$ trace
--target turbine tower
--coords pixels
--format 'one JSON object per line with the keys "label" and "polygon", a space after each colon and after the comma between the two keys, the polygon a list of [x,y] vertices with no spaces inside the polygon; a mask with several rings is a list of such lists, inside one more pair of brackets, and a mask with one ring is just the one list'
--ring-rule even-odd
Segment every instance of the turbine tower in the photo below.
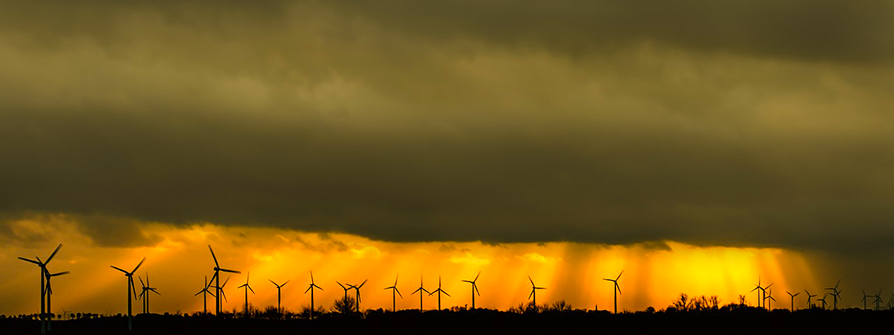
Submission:
{"label": "turbine tower", "polygon": [[281,285],[280,285],[268,278],[268,280],[276,286],[277,290],[277,310],[281,315],[283,311],[281,307],[281,288],[287,284],[290,280],[288,280]]}
{"label": "turbine tower", "polygon": [[837,301],[839,298],[841,293],[838,289],[838,287],[840,283],[840,278],[839,280],[834,287],[830,288],[826,288],[826,290],[830,290],[833,291],[829,294],[833,296],[833,310],[837,310]]}
{"label": "turbine tower", "polygon": [[161,294],[154,288],[150,286],[148,272],[147,275],[147,279],[145,285],[140,277],[137,278],[141,281],[142,291],[138,299],[143,299],[143,314],[149,314],[149,292],[153,292],[159,295]]}
{"label": "turbine tower", "polygon": [[[311,304],[310,315],[310,319],[313,319],[314,304],[314,300],[313,291],[315,288],[320,290],[322,291],[323,289],[315,284],[313,278],[312,271],[310,272],[311,282],[308,288],[305,292],[306,295],[309,291],[310,292]],[[347,290],[345,291],[345,295],[346,297]],[[340,282],[339,285],[341,285]]]}
{"label": "turbine tower", "polygon": [[814,308],[815,307],[811,304],[811,300],[812,298],[818,296],[810,294],[805,288],[805,292],[807,293],[807,308],[810,309]]}
{"label": "turbine tower", "polygon": [[528,299],[532,299],[533,304],[536,310],[537,303],[536,305],[536,290],[541,289],[547,289],[543,287],[536,287],[533,281],[529,275],[528,277],[530,282],[532,286],[532,290],[530,294],[529,295]]}
{"label": "turbine tower", "polygon": [[791,311],[794,312],[794,297],[800,294],[800,292],[792,294],[791,292],[786,291],[787,294],[790,295],[791,299]]}
{"label": "turbine tower", "polygon": [[205,277],[205,283],[202,290],[201,290],[193,296],[198,296],[199,294],[203,294],[203,313],[207,315],[207,295],[210,294],[214,297],[217,297],[207,289],[210,287],[210,283],[208,282],[207,275]]}
{"label": "turbine tower", "polygon": [[471,303],[472,309],[475,309],[475,298],[476,292],[480,297],[480,291],[478,291],[477,284],[476,285],[477,280],[480,275],[480,270],[473,280],[462,280],[462,282],[465,282],[471,284]]}
{"label": "turbine tower", "polygon": [[415,294],[418,292],[420,296],[420,312],[424,311],[423,310],[423,297],[422,292],[428,293],[430,295],[432,294],[424,288],[422,275],[420,275],[420,287],[418,288],[413,292],[410,295]]}
{"label": "turbine tower", "polygon": [[133,291],[133,295],[136,296],[134,282],[132,279],[132,275],[136,272],[146,259],[145,256],[133,270],[129,272],[117,267],[111,266],[112,268],[117,270],[123,272],[127,278],[127,310],[128,330],[132,332],[132,298],[131,294]]}
{"label": "turbine tower", "polygon": [[447,295],[449,297],[451,296],[445,291],[441,288],[441,278],[439,275],[439,283],[438,288],[434,291],[430,292],[429,295],[436,293],[438,294],[438,309],[440,312],[441,308],[441,294]]}
{"label": "turbine tower", "polygon": [[222,287],[219,280],[220,272],[226,272],[240,274],[240,271],[221,268],[212,249],[210,245],[208,245],[210,251],[214,261],[215,265],[214,269],[214,274],[211,281],[215,283],[215,287],[217,294],[215,297],[215,309],[216,315],[220,315],[221,311],[222,304],[220,299],[222,295],[221,293]]}
{"label": "turbine tower", "polygon": [[396,286],[398,279],[399,275],[397,275],[395,280],[394,285],[384,288],[384,290],[388,290],[391,289],[392,291],[392,312],[396,312],[396,298],[395,293],[401,297],[402,299],[402,296]]}
{"label": "turbine tower", "polygon": [[41,301],[40,305],[41,307],[39,317],[41,325],[41,334],[45,334],[47,326],[45,321],[46,313],[46,298],[45,275],[48,272],[46,266],[53,258],[62,246],[60,243],[47,259],[46,262],[42,262],[39,257],[35,257],[35,260],[27,259],[19,256],[18,259],[37,265],[40,271],[40,297]]}
{"label": "turbine tower", "polygon": [[237,287],[238,288],[245,288],[245,307],[244,311],[245,317],[249,317],[249,310],[248,293],[250,289],[253,295],[255,293],[249,284],[250,275],[250,271],[247,275],[246,283]]}
{"label": "turbine tower", "polygon": [[618,281],[619,279],[623,273],[623,269],[615,279],[604,278],[604,280],[609,281],[614,283],[614,289],[613,287],[614,295],[614,313],[617,314],[617,295],[622,293],[621,292],[620,287],[619,288]]}

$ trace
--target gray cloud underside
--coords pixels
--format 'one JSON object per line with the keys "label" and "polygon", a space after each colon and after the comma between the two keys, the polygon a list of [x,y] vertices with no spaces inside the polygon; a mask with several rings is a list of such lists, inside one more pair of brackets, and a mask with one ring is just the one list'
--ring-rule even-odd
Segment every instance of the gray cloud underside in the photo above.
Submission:
{"label": "gray cloud underside", "polygon": [[892,132],[894,29],[891,1],[695,1],[673,2],[590,1],[535,4],[511,2],[373,1],[269,4],[262,8],[240,4],[179,2],[157,7],[101,2],[4,4],[0,16],[0,186],[0,212],[79,212],[98,235],[107,230],[110,221],[91,223],[91,218],[105,216],[180,223],[201,221],[355,233],[386,240],[574,241],[608,243],[630,243],[668,239],[705,244],[758,245],[841,250],[886,248],[894,234],[891,205],[894,194],[894,136]]}

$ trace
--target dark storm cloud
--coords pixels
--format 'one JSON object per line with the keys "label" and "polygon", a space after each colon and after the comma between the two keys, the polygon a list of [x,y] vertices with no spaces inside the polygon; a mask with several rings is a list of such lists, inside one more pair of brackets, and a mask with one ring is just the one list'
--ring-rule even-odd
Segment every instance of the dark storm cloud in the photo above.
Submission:
{"label": "dark storm cloud", "polygon": [[[85,231],[101,243],[117,243],[110,236],[133,235],[135,221],[197,222],[288,227],[305,230],[347,232],[393,241],[452,240],[638,243],[668,239],[701,244],[751,245],[842,250],[886,248],[894,234],[890,204],[894,191],[894,137],[890,133],[892,31],[890,2],[687,2],[634,5],[630,1],[545,3],[375,2],[276,4],[254,7],[239,3],[176,2],[166,5],[142,6],[112,2],[8,5],[0,16],[0,156],[0,210],[7,213],[57,212],[129,219],[83,220]],[[150,236],[126,243],[152,244]]]}

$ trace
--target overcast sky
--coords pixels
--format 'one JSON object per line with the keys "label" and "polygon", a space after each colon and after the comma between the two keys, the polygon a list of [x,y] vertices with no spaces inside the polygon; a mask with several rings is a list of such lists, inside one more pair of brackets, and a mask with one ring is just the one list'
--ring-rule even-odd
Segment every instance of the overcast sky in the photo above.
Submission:
{"label": "overcast sky", "polygon": [[244,3],[177,1],[145,5],[114,1],[4,2],[0,6],[0,191],[1,234],[10,234],[9,221],[44,213],[67,213],[101,246],[151,245],[156,240],[134,232],[139,222],[195,223],[286,228],[319,232],[344,232],[386,241],[581,242],[619,244],[671,240],[701,245],[762,246],[842,252],[890,249],[894,235],[894,4],[890,1],[541,1],[426,1],[349,1]]}

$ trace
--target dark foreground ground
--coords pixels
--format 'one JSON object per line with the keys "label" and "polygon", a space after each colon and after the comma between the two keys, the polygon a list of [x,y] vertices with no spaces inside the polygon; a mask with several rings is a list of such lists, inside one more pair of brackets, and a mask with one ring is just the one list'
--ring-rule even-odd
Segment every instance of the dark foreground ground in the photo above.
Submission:
{"label": "dark foreground ground", "polygon": [[[315,320],[276,320],[231,318],[221,319],[210,316],[193,317],[156,315],[139,315],[134,318],[134,334],[161,334],[165,335],[190,334],[321,334],[547,334],[607,333],[620,334],[829,334],[835,333],[854,334],[868,332],[888,334],[894,333],[894,312],[888,311],[877,312],[860,310],[826,311],[814,310],[791,313],[781,310],[770,312],[752,310],[718,313],[641,313],[616,315],[580,311],[559,313],[521,314],[484,310],[454,312],[436,311],[421,313],[414,311],[370,314],[365,319],[335,315]],[[96,319],[53,321],[51,334],[126,334],[126,319],[119,317],[105,317]],[[39,334],[39,321],[18,319],[0,319],[0,334]]]}

